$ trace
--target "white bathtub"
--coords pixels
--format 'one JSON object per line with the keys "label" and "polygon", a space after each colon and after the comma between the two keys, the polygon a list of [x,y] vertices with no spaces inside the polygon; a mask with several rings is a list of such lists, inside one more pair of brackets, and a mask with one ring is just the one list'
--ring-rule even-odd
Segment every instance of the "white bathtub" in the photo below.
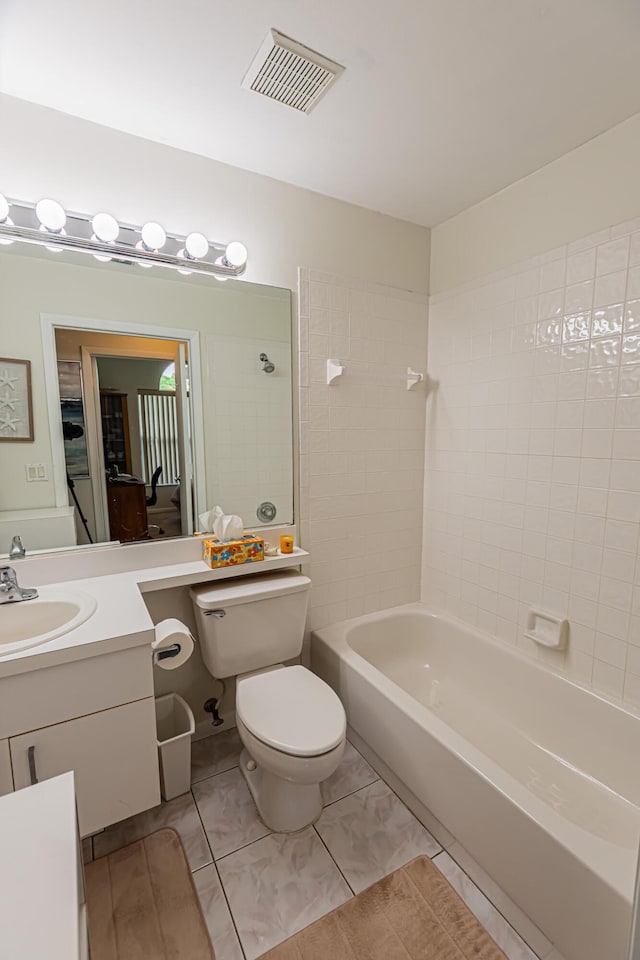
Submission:
{"label": "white bathtub", "polygon": [[462,625],[435,615],[418,602],[341,623],[313,632],[311,650],[312,668],[332,686],[343,700],[351,726],[569,960],[622,960],[626,959],[640,828],[640,717],[541,667],[505,645]]}

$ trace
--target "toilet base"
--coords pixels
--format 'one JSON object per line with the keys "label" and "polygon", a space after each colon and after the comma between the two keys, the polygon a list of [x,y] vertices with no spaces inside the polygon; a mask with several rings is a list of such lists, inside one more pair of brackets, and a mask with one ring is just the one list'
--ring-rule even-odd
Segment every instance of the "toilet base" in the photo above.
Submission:
{"label": "toilet base", "polygon": [[257,764],[254,769],[248,769],[248,764],[256,763],[245,748],[242,752],[240,760],[240,768],[262,820],[269,829],[276,833],[290,833],[299,831],[314,823],[322,813],[322,800],[319,784],[296,784],[277,776]]}

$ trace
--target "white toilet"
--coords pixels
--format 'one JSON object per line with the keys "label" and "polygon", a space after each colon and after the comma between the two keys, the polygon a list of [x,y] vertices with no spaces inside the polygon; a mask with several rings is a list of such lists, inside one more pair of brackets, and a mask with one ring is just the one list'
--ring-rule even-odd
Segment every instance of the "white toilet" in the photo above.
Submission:
{"label": "white toilet", "polygon": [[260,575],[212,585],[207,584],[191,589],[204,663],[213,676],[220,678],[237,675],[236,716],[238,731],[245,748],[241,758],[241,768],[263,821],[274,832],[294,832],[314,823],[322,809],[320,783],[335,771],[343,754],[346,732],[346,715],[341,701],[327,684],[301,665],[284,666],[282,661],[298,657],[301,652],[311,581],[294,570],[275,574]]}

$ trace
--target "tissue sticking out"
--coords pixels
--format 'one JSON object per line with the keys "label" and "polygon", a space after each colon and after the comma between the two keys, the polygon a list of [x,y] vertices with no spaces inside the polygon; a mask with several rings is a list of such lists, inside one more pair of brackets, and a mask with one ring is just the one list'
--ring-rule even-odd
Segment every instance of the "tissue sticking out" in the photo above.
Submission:
{"label": "tissue sticking out", "polygon": [[220,506],[216,505],[215,507],[199,515],[199,523],[200,529],[204,532],[213,532],[219,540],[230,540],[241,539],[244,534],[244,527],[242,519],[238,516],[234,515],[226,515]]}
{"label": "tissue sticking out", "polygon": [[274,363],[270,361],[266,353],[262,353],[259,355],[259,359],[263,366],[262,368],[264,373],[270,374],[275,371],[275,367]]}

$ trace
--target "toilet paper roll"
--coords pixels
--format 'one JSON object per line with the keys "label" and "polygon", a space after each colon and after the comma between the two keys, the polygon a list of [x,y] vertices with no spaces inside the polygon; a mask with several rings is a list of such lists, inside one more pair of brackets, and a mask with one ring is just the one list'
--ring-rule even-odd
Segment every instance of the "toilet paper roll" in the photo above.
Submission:
{"label": "toilet paper roll", "polygon": [[[155,638],[152,642],[154,664],[165,670],[173,670],[185,663],[191,656],[194,646],[194,640],[188,628],[180,621],[174,618],[170,618],[162,621],[155,626]],[[176,644],[180,645],[180,652],[174,656],[161,658],[156,657],[159,652]]]}

